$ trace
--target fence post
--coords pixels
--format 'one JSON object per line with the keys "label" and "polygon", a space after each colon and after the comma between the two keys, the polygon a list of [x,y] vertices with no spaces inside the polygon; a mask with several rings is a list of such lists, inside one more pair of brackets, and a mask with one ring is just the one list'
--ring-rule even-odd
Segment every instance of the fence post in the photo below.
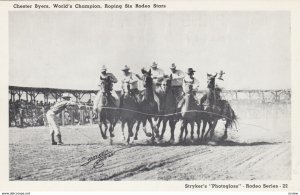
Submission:
{"label": "fence post", "polygon": [[92,126],[93,122],[93,111],[91,109],[89,113],[90,113],[90,123]]}
{"label": "fence post", "polygon": [[47,126],[48,124],[48,122],[46,118],[45,108],[43,106],[42,108],[42,112],[44,124],[44,126]]}
{"label": "fence post", "polygon": [[85,124],[84,121],[84,112],[81,108],[79,111],[80,117],[80,125],[84,125]]}
{"label": "fence post", "polygon": [[65,124],[64,117],[65,119],[64,114],[65,114],[64,111],[64,109],[61,113],[61,125],[64,126]]}
{"label": "fence post", "polygon": [[71,125],[74,125],[74,110],[72,109],[70,113],[71,115]]}

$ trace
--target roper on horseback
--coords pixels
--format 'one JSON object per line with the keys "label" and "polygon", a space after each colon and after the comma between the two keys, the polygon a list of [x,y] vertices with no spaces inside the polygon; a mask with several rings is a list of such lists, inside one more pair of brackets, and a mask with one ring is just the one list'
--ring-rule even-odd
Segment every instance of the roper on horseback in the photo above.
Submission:
{"label": "roper on horseback", "polygon": [[171,84],[171,88],[176,98],[177,104],[181,98],[183,94],[183,89],[182,84],[183,86],[183,80],[185,76],[185,73],[177,68],[175,64],[176,63],[172,63],[171,67],[170,65],[171,74],[170,74],[172,77]]}
{"label": "roper on horseback", "polygon": [[159,68],[158,69],[158,64],[156,62],[152,62],[154,63],[151,66],[151,72],[153,81],[154,87],[157,86],[161,85],[161,81],[163,80],[165,74],[163,70]]}
{"label": "roper on horseback", "polygon": [[[187,72],[185,73],[187,74],[183,79],[182,87],[184,92],[183,97],[185,94],[189,94],[193,96],[194,101],[196,101],[195,97],[196,95],[196,93],[199,89],[199,82],[194,76],[195,70],[192,69],[194,68],[188,68]],[[178,107],[179,108],[181,108],[183,103],[183,99],[179,102]]]}
{"label": "roper on horseback", "polygon": [[108,73],[105,65],[104,64],[101,68],[101,71],[98,84],[99,90],[99,91],[96,96],[94,102],[93,111],[96,112],[99,101],[101,96],[104,91],[104,87],[106,79],[109,77],[111,84],[110,88],[110,92],[112,96],[114,99],[116,105],[120,104],[119,103],[118,100],[120,99],[113,88],[113,83],[117,83],[118,82],[117,78],[111,73]]}
{"label": "roper on horseback", "polygon": [[[122,90],[124,91],[128,90],[128,84],[129,86],[129,93],[134,97],[137,103],[137,96],[139,95],[138,84],[138,79],[136,75],[131,72],[130,71],[130,67],[126,65],[125,65],[123,69],[122,70],[124,74],[124,76],[122,80],[121,79],[122,85]],[[122,106],[123,102],[123,96],[122,94],[120,101],[120,106]]]}
{"label": "roper on horseback", "polygon": [[[99,84],[100,89],[95,99],[93,107],[93,111],[97,113],[100,118],[99,119],[99,124],[100,132],[103,138],[105,139],[107,138],[106,133],[109,128],[110,138],[114,137],[113,131],[119,117],[118,116],[118,111],[114,109],[119,106],[119,98],[116,93],[113,89],[113,83],[116,83],[117,81],[116,77],[111,73],[107,73],[107,70],[104,64],[101,69]],[[102,128],[103,124],[105,128],[104,132]],[[108,126],[107,122],[109,122],[109,127]]]}
{"label": "roper on horseback", "polygon": [[[215,80],[218,74],[217,72],[215,75],[207,74],[208,83],[207,88],[208,88],[208,92],[200,99],[200,104],[203,105],[205,101],[206,103],[207,101],[207,106],[205,110],[207,113],[207,117],[205,122],[209,123],[209,128],[204,137],[205,140],[209,132],[211,137],[214,135],[214,131],[219,119],[223,119],[226,121],[225,126],[224,134],[222,138],[222,139],[226,139],[227,137],[227,128],[232,126],[237,120],[237,116],[236,116],[234,111],[227,100],[222,100],[221,95],[221,93],[222,89],[216,85],[216,81]],[[223,81],[223,80],[222,76],[225,74],[222,70],[218,79]]]}

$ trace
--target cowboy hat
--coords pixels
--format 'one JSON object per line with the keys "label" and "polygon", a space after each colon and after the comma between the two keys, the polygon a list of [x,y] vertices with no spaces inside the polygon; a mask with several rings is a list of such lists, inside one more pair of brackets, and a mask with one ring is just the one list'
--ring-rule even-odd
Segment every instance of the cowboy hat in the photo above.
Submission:
{"label": "cowboy hat", "polygon": [[130,70],[129,66],[125,65],[123,69],[122,70],[122,71],[129,70]]}
{"label": "cowboy hat", "polygon": [[156,62],[152,62],[154,63],[150,66],[153,67],[155,67],[153,68],[157,67],[158,64]]}
{"label": "cowboy hat", "polygon": [[61,98],[65,99],[66,98],[71,98],[71,96],[67,93],[63,93],[61,97]]}
{"label": "cowboy hat", "polygon": [[196,71],[192,69],[194,68],[188,68],[187,72],[186,73],[188,74],[196,72]]}
{"label": "cowboy hat", "polygon": [[170,69],[176,69],[176,67],[175,63],[172,63],[170,67]]}
{"label": "cowboy hat", "polygon": [[102,65],[101,70],[102,71],[106,71],[107,69],[105,65]]}

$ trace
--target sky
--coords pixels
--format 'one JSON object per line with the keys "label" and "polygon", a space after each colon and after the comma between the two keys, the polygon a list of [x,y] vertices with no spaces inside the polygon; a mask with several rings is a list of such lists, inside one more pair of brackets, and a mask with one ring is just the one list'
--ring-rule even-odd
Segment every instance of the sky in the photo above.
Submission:
{"label": "sky", "polygon": [[[55,11],[48,12],[28,11],[17,11],[9,13],[9,85],[32,87],[43,87],[81,89],[97,89],[98,80],[101,66],[105,64],[111,72],[121,79],[122,73],[121,68],[125,65],[130,66],[133,72],[140,73],[140,69],[151,65],[154,60],[166,73],[170,73],[170,65],[174,63],[183,71],[190,67],[196,70],[195,76],[200,82],[200,88],[205,89],[207,77],[207,73],[215,73],[221,70],[225,71],[224,81],[219,84],[226,89],[283,89],[291,87],[290,70],[291,53],[290,42],[290,13],[283,11],[262,11],[258,12],[236,11],[124,11],[95,11],[91,12]],[[114,87],[119,90],[119,83]]]}

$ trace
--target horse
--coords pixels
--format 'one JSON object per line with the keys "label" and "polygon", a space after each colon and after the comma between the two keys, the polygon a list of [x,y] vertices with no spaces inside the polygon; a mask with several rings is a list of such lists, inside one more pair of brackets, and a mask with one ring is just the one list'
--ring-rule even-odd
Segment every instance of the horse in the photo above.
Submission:
{"label": "horse", "polygon": [[[204,121],[205,125],[208,123],[209,124],[209,128],[205,135],[204,134],[204,139],[205,141],[209,132],[210,134],[210,138],[212,138],[214,134],[215,128],[218,122],[218,120],[223,119],[226,121],[223,135],[220,140],[224,140],[227,139],[228,135],[227,130],[228,128],[232,128],[233,124],[236,124],[237,120],[237,116],[231,106],[227,100],[221,100],[220,94],[221,90],[220,88],[216,88],[215,83],[215,79],[217,75],[217,73],[213,76],[207,73],[208,79],[208,86],[209,92],[202,97],[201,100],[201,106],[207,99],[208,103],[208,107],[205,110],[207,113],[206,117]],[[202,140],[202,135],[201,138]]]}
{"label": "horse", "polygon": [[130,84],[131,83],[127,82],[127,87],[123,89],[123,93],[121,97],[120,112],[120,118],[123,136],[123,137],[125,141],[124,130],[125,125],[127,122],[128,133],[127,142],[129,145],[130,141],[130,137],[131,137],[134,135],[132,130],[135,122],[137,121],[138,113],[133,111],[138,111],[138,105],[136,97],[132,93],[130,89]]}
{"label": "horse", "polygon": [[167,122],[169,122],[169,124],[171,131],[171,136],[169,142],[172,143],[174,142],[174,134],[175,126],[177,122],[177,115],[175,114],[178,110],[177,111],[177,106],[176,97],[171,87],[172,78],[171,74],[170,77],[166,77],[163,79],[160,87],[156,89],[155,93],[157,96],[159,100],[159,115],[167,115],[165,116],[159,116],[156,128],[159,130],[161,122],[163,123],[162,131],[159,140],[162,140],[166,129]]}
{"label": "horse", "polygon": [[[117,108],[116,101],[112,95],[111,93],[112,89],[112,81],[110,77],[105,78],[101,78],[101,85],[102,89],[101,91],[102,93],[99,100],[96,111],[99,117],[99,124],[100,132],[103,138],[103,139],[107,139],[106,133],[108,128],[107,121],[108,121],[110,125],[109,127],[110,137],[114,137],[113,131],[116,124],[118,120],[118,112],[111,108]],[[102,126],[104,125],[105,126],[105,130],[103,132]]]}
{"label": "horse", "polygon": [[181,118],[182,122],[181,126],[181,130],[179,138],[179,142],[182,142],[183,131],[185,134],[184,141],[186,141],[186,139],[188,132],[187,125],[190,124],[191,128],[191,140],[195,139],[194,138],[194,123],[196,123],[198,127],[197,132],[200,132],[200,129],[202,113],[201,107],[198,105],[193,93],[193,85],[191,84],[189,84],[188,88],[189,90],[188,91],[184,96],[179,105],[179,108],[181,108]]}
{"label": "horse", "polygon": [[[144,70],[143,73],[144,73],[143,78],[143,84],[145,88],[144,94],[140,97],[138,101],[139,103],[139,111],[145,114],[140,114],[137,118],[138,122],[136,127],[135,140],[138,139],[138,131],[142,122],[143,126],[143,130],[145,133],[147,137],[151,137],[152,142],[153,141],[155,140],[154,133],[155,132],[157,137],[158,133],[155,129],[152,119],[154,115],[158,114],[158,105],[154,98],[153,84],[153,80],[151,76],[151,70],[148,71]],[[148,133],[146,130],[146,124],[147,120],[149,122],[152,130],[152,133]]]}

